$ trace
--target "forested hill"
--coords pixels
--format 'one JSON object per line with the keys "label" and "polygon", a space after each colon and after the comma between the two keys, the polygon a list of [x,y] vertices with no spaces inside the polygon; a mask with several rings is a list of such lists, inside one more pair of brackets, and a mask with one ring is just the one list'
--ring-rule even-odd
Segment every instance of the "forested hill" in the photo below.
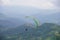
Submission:
{"label": "forested hill", "polygon": [[[26,26],[26,24],[20,26],[15,28],[9,29],[1,33],[5,34],[5,36],[6,38],[4,39],[10,39],[8,40],[12,39],[10,40],[15,40],[22,37],[23,40],[24,40],[26,36],[26,40],[28,39],[31,40],[29,39],[37,38],[39,39],[37,40],[40,40],[39,37],[41,38],[45,38],[46,39],[48,37],[52,37],[53,36],[54,37],[53,33],[54,34],[57,30],[59,33],[60,29],[60,25],[55,24],[51,23],[45,23],[43,24],[36,29],[32,27],[34,26],[32,24],[28,26]],[[10,37],[12,38],[7,38]],[[0,28],[0,30],[1,30],[1,29]],[[19,37],[19,35],[20,35],[20,36]],[[28,37],[29,35],[29,38]],[[17,37],[18,37],[18,38],[17,39]],[[32,37],[33,38],[31,38],[31,37]]]}

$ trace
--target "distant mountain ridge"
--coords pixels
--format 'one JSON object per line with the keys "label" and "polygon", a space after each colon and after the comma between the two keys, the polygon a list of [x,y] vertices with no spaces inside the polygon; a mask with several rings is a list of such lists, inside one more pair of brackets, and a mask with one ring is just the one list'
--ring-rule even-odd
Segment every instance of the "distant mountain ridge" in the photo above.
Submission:
{"label": "distant mountain ridge", "polygon": [[[15,38],[15,39],[19,39],[17,37],[21,38],[21,37],[26,38],[27,37],[28,38],[28,37],[30,38],[30,37],[43,37],[43,40],[45,38],[46,39],[46,37],[50,36],[49,37],[55,36],[53,35],[57,31],[59,32],[60,31],[60,25],[54,24],[53,23],[45,23],[39,26],[37,29],[33,28],[33,25],[31,24],[32,26],[29,25],[28,27],[26,24],[22,25],[15,28],[11,28],[7,30],[2,32],[3,35],[4,35],[4,37],[13,37],[13,40]],[[9,38],[8,39],[9,39]],[[11,39],[12,39],[12,38]]]}
{"label": "distant mountain ridge", "polygon": [[[28,32],[30,33],[34,33],[36,31],[35,27],[34,29],[32,24],[31,23],[32,26],[28,26],[25,24],[23,25],[22,25],[18,27],[10,29],[8,29],[5,33],[14,34],[18,33],[16,34]],[[36,32],[42,32],[44,34],[45,31],[46,33],[51,31],[55,29],[54,28],[58,29],[56,30],[60,29],[60,27],[59,29],[60,25],[55,24],[51,23],[46,23],[42,24],[41,26],[39,26],[37,30],[39,30]],[[26,28],[27,30],[28,31],[25,30]]]}
{"label": "distant mountain ridge", "polygon": [[1,17],[0,20],[0,28],[2,25],[2,28],[1,29],[5,31],[11,28],[14,28],[25,23],[24,20],[19,19],[15,18],[5,17]]}
{"label": "distant mountain ridge", "polygon": [[40,14],[36,14],[35,16],[39,19],[41,23],[47,23],[45,22],[50,23],[55,23],[60,25],[60,12],[56,12],[58,13],[54,13],[47,15],[41,15],[40,17]]}
{"label": "distant mountain ridge", "polygon": [[[59,17],[60,13],[58,9],[49,9],[51,10],[47,9],[39,9],[31,7],[21,6],[12,6],[8,7],[10,6],[7,6],[3,7],[3,9],[4,14],[6,14],[8,16],[20,19],[20,18],[24,18],[25,16],[35,16],[36,17],[37,15],[37,19],[38,17],[41,22],[42,23],[43,23],[47,22],[60,24],[60,15]],[[22,19],[24,20],[26,19]]]}

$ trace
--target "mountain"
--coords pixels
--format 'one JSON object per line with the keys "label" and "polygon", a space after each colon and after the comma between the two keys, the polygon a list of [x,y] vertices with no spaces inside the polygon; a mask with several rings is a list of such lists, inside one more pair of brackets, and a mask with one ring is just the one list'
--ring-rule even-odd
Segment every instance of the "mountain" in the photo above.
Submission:
{"label": "mountain", "polygon": [[58,13],[52,14],[45,17],[47,21],[45,22],[55,23],[60,25],[60,15],[59,17],[60,13],[59,11]]}
{"label": "mountain", "polygon": [[52,13],[48,15],[41,15],[40,17],[40,14],[33,15],[35,16],[39,19],[41,23],[47,23],[45,22],[50,23],[55,23],[60,25],[60,12],[55,12],[57,13]]}
{"label": "mountain", "polygon": [[[22,19],[26,21],[25,18],[26,20],[25,16],[34,16],[38,19],[39,19],[41,24],[46,23],[44,22],[53,23],[60,24],[59,19],[60,21],[60,16],[59,18],[60,13],[58,9],[40,9],[32,7],[27,6],[29,7],[25,6],[4,6],[3,8],[3,12],[6,16],[15,18]],[[57,16],[54,16],[55,15]]]}
{"label": "mountain", "polygon": [[[21,25],[15,28],[11,28],[6,31],[5,33],[11,34],[15,34],[18,33],[16,34],[23,33],[25,34],[25,32],[32,33],[36,32],[36,30],[32,24],[27,24],[29,25],[25,24],[23,25]],[[55,31],[59,29],[60,27],[59,25],[51,23],[45,23],[41,25],[40,25],[37,30],[37,32],[41,32],[43,35],[47,33],[48,32],[54,31],[54,27],[55,28],[57,29]],[[27,28],[27,32],[26,30]]]}
{"label": "mountain", "polygon": [[33,25],[31,24],[26,25],[28,24],[23,24],[25,25],[21,25],[17,27],[8,29],[8,30],[4,32],[6,33],[2,32],[5,34],[7,33],[8,34],[17,34],[27,32],[25,30],[26,28],[29,32],[32,31],[33,27]]}
{"label": "mountain", "polygon": [[7,39],[9,39],[13,40],[14,39],[15,40],[22,37],[22,39],[27,39],[28,37],[28,39],[32,37],[33,38],[41,38],[42,37],[44,39],[48,38],[46,37],[51,37],[55,35],[53,35],[57,30],[59,33],[60,29],[60,25],[55,24],[51,23],[45,23],[41,25],[38,27],[38,29],[33,28],[33,25],[32,24],[28,24],[28,27],[27,24],[22,25],[18,27],[9,29],[3,32],[3,34],[6,34],[3,36],[8,37],[12,37]]}
{"label": "mountain", "polygon": [[22,19],[13,18],[9,17],[0,17],[0,26],[1,30],[0,28],[1,31],[0,32],[6,31],[7,30],[11,28],[14,28],[25,23],[26,22]]}

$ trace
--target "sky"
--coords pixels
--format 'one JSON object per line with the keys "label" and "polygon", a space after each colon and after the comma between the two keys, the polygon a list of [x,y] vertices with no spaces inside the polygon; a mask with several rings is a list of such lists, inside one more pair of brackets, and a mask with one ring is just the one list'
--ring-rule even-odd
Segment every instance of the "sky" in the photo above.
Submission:
{"label": "sky", "polygon": [[14,6],[12,5],[17,6],[29,6],[38,8],[43,9],[54,9],[58,8],[59,10],[60,6],[60,0],[0,0],[0,5],[7,6]]}

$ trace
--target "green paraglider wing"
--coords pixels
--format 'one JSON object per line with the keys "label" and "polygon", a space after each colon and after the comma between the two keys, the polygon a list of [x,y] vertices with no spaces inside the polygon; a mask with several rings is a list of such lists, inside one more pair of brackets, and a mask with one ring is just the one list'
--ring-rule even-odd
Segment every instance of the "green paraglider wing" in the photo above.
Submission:
{"label": "green paraglider wing", "polygon": [[26,18],[32,18],[35,23],[35,27],[41,26],[40,25],[40,23],[37,18],[30,16],[26,16]]}
{"label": "green paraglider wing", "polygon": [[40,24],[38,20],[34,18],[33,19],[35,23],[36,28],[37,27],[41,25]]}

